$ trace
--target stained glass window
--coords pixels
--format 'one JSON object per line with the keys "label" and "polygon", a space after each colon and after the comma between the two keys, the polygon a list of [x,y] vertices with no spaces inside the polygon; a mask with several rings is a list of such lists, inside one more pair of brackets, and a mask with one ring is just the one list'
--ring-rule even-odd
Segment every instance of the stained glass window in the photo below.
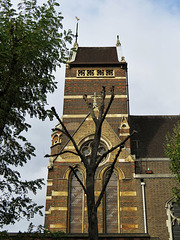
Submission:
{"label": "stained glass window", "polygon": [[[108,233],[117,233],[118,231],[118,192],[117,175],[114,173],[113,173],[107,186],[105,193],[105,232]],[[105,177],[106,178],[108,173],[109,172],[106,172]]]}
{"label": "stained glass window", "polygon": [[[80,184],[76,178],[74,174],[73,173],[71,177],[70,188],[70,225],[69,223],[70,227],[69,226],[70,233],[82,233],[82,217],[83,199],[83,190]],[[77,174],[81,181],[83,180],[82,174],[78,171],[77,170]]]}

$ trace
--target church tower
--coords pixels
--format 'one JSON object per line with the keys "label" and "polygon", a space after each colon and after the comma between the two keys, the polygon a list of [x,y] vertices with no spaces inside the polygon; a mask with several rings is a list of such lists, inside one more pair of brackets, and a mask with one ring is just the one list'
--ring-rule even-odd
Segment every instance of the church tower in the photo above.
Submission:
{"label": "church tower", "polygon": [[[114,85],[115,95],[115,99],[108,113],[102,129],[102,133],[99,154],[116,145],[129,135],[130,128],[128,122],[129,113],[128,90],[127,64],[121,50],[121,44],[118,36],[116,46],[112,47],[79,47],[77,43],[77,37],[74,46],[75,50],[66,65],[64,100],[64,106],[62,120],[68,130],[73,137],[83,153],[88,157],[92,140],[94,133],[94,124],[88,108],[83,99],[83,95],[87,93],[87,97],[98,111],[99,97],[103,85],[106,89],[106,101],[110,100],[110,88]],[[77,173],[80,179],[85,183],[86,173],[85,168],[79,157],[68,152],[60,156],[55,156],[50,158],[47,184],[46,211],[45,224],[50,231],[63,231],[66,233],[87,233],[88,226],[86,200],[86,196],[71,170],[69,166],[77,166]],[[135,233],[139,232],[139,225],[137,215],[137,206],[135,181],[133,177],[134,171],[134,160],[130,151],[130,142],[126,142],[125,146],[117,161],[115,169],[98,210],[98,224],[100,233]],[[72,144],[62,133],[55,130],[52,134],[52,139],[51,154],[54,155],[64,150],[73,152],[74,148]],[[111,153],[101,163],[96,172],[96,189],[95,194],[97,198],[100,193],[104,179],[114,158],[115,153]]]}

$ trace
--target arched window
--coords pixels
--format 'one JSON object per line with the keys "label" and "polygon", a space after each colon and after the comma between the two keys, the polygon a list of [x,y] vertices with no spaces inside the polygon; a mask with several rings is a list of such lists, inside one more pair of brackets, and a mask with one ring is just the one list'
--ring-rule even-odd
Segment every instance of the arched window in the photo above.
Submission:
{"label": "arched window", "polygon": [[[106,233],[118,233],[118,181],[116,173],[113,173],[108,184],[105,192],[104,205],[104,228]],[[105,175],[104,176],[104,181],[108,175],[109,171],[106,171]]]}
{"label": "arched window", "polygon": [[[70,206],[69,213],[69,232],[72,233],[82,233],[82,226],[83,202],[83,190],[80,184],[76,178],[76,176],[72,173],[71,177],[70,178],[70,201],[69,208]],[[83,177],[81,173],[78,171],[76,172],[79,178],[83,181]]]}
{"label": "arched window", "polygon": [[58,135],[55,135],[52,140],[52,146],[58,143]]}
{"label": "arched window", "polygon": [[180,208],[176,202],[175,198],[171,198],[166,204],[166,209],[168,217],[167,226],[168,226],[169,234],[170,237],[168,238],[171,240],[179,240],[180,238]]}
{"label": "arched window", "polygon": [[172,205],[172,226],[173,240],[179,240],[180,238],[180,208],[176,202],[175,201]]}

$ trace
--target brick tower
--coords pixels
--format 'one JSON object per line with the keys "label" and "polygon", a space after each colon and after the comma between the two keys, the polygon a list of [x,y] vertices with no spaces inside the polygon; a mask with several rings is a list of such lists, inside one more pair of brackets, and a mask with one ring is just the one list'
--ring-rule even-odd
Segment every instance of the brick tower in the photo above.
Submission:
{"label": "brick tower", "polygon": [[[65,82],[64,105],[62,120],[80,148],[87,156],[94,132],[94,124],[87,107],[83,99],[83,95],[87,94],[88,99],[91,100],[98,112],[99,95],[103,85],[106,87],[106,96],[107,102],[110,97],[109,90],[113,85],[115,88],[115,99],[103,125],[101,141],[100,145],[102,152],[117,144],[129,134],[129,128],[128,119],[129,115],[128,104],[127,64],[121,52],[121,45],[118,37],[116,47],[78,47],[77,40],[74,45],[76,49],[71,58],[67,63],[66,68]],[[78,157],[70,153],[67,153],[60,156],[50,158],[47,186],[46,209],[45,225],[52,231],[63,231],[67,233],[86,233],[88,229],[86,199],[84,192],[69,167],[77,165],[77,173],[80,179],[85,183],[86,172],[83,164]],[[137,215],[137,206],[135,181],[133,177],[134,171],[134,161],[130,152],[130,142],[127,142],[125,147],[119,157],[113,174],[107,188],[101,204],[98,209],[98,221],[100,233],[135,233],[139,232],[139,225]],[[52,138],[51,154],[56,154],[63,150],[74,150],[72,143],[58,131],[53,131]],[[111,153],[100,165],[96,173],[96,190],[95,195],[98,196],[102,187],[103,182],[109,169],[110,165],[113,160],[115,153]]]}

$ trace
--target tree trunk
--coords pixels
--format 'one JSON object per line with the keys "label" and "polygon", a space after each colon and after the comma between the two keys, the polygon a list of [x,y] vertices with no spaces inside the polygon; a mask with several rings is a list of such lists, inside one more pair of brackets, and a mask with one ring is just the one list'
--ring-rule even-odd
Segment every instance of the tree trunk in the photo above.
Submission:
{"label": "tree trunk", "polygon": [[88,215],[88,219],[89,227],[88,225],[89,240],[98,240],[98,224],[97,213],[97,209],[95,205],[94,185],[94,173],[92,169],[88,169],[87,174],[86,182],[87,196],[87,203]]}

